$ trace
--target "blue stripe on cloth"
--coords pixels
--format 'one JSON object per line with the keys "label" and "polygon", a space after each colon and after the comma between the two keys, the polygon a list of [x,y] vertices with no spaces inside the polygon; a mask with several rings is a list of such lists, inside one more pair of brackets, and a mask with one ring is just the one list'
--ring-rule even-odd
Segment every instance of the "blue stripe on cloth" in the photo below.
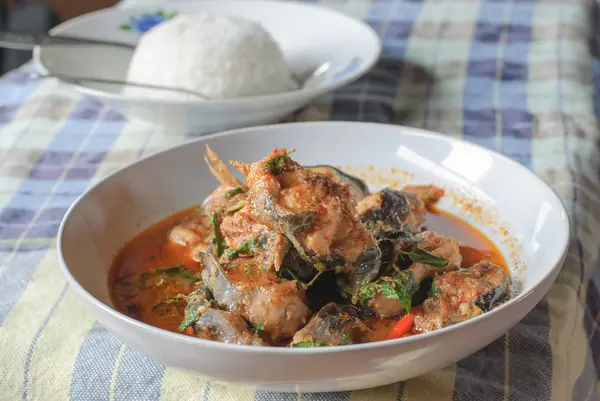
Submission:
{"label": "blue stripe on cloth", "polygon": [[17,112],[29,98],[39,87],[39,81],[32,80],[28,80],[27,77],[31,70],[30,67],[22,70],[15,70],[5,77],[6,80],[0,86],[0,98],[3,104],[0,107],[0,131],[7,125],[14,122]]}
{"label": "blue stripe on cloth", "polygon": [[[463,136],[468,140],[484,137],[495,138],[497,134],[496,129],[496,118],[494,97],[496,88],[496,78],[498,74],[498,58],[500,54],[500,40],[502,36],[497,37],[496,41],[490,44],[488,40],[483,42],[477,38],[485,37],[490,28],[490,24],[495,23],[502,27],[506,24],[507,12],[511,4],[503,3],[499,4],[489,0],[482,2],[479,12],[478,21],[486,21],[486,24],[477,24],[474,31],[470,49],[463,98],[464,111],[463,116]],[[487,57],[483,59],[487,63],[483,69],[481,61],[473,58],[484,53],[484,49],[488,49]],[[501,18],[500,22],[496,18]]]}
{"label": "blue stripe on cloth", "polygon": [[302,401],[348,401],[350,398],[350,392],[332,392],[328,393],[302,393]]}
{"label": "blue stripe on cloth", "polygon": [[[443,41],[448,25],[447,19],[449,14],[447,9],[442,9],[441,12],[442,16],[440,19],[440,26],[438,31],[436,43],[432,62],[428,69],[435,72],[439,61],[440,54],[442,53],[440,47],[443,46]],[[423,118],[423,128],[428,130],[429,126],[430,103],[433,99],[433,92],[435,85],[435,80],[427,80],[425,94],[425,104]],[[445,2],[438,7],[447,7],[452,5],[452,2]]]}
{"label": "blue stripe on cloth", "polygon": [[[12,223],[8,226],[0,225],[0,238],[4,239],[35,238],[50,238],[56,236],[62,216],[76,198],[78,194],[61,195],[57,193],[50,193],[51,189],[44,195],[31,195],[27,193],[27,188],[33,186],[35,182],[54,181],[47,179],[49,173],[52,177],[57,166],[63,166],[77,157],[75,152],[65,151],[63,144],[67,142],[77,150],[82,151],[88,150],[93,145],[96,152],[106,153],[119,135],[124,124],[120,123],[120,129],[112,131],[111,135],[103,136],[103,140],[96,140],[90,133],[74,135],[70,132],[73,125],[77,126],[77,121],[69,118],[52,140],[44,153],[32,168],[15,193],[0,212],[0,222],[6,219]],[[0,315],[0,325],[4,320],[6,316],[21,297],[39,263],[26,263],[19,266],[9,265],[4,274],[12,274],[17,280],[4,282],[0,287],[8,286],[6,290],[8,295],[0,295],[0,299],[4,298],[11,301],[1,304]],[[94,175],[104,156],[93,159],[93,163],[86,164],[88,181]],[[82,101],[73,111],[70,115],[75,115],[90,106],[86,101]],[[39,221],[34,221],[36,213],[38,217]],[[63,167],[58,167],[61,173]],[[47,218],[52,215],[52,220]]]}
{"label": "blue stripe on cloth", "polygon": [[1,253],[10,255],[0,266],[0,327],[3,325],[9,313],[20,299],[34,273],[40,264],[41,260],[47,255],[48,250],[48,246],[27,247],[14,245],[8,249],[4,248],[0,250]]}
{"label": "blue stripe on cloth", "polygon": [[[384,45],[382,58],[368,75],[335,91],[332,100],[330,120],[365,121],[391,123],[396,119],[396,103],[397,93],[402,75],[409,68],[415,68],[404,60],[407,42],[410,37],[414,23],[417,20],[423,6],[423,2],[418,2],[374,0],[367,11],[365,19],[382,37],[382,41]],[[410,16],[409,23],[401,18]],[[384,25],[380,21],[388,21]]]}
{"label": "blue stripe on cloth", "polygon": [[594,85],[594,108],[596,117],[600,118],[600,60],[596,57],[591,57],[590,64],[590,68],[592,73]]}
{"label": "blue stripe on cloth", "polygon": [[208,401],[210,392],[212,388],[212,381],[209,380],[206,384],[204,393],[203,397],[203,401]]}
{"label": "blue stripe on cloth", "polygon": [[255,395],[255,401],[298,401],[298,394],[296,393],[271,392],[262,391],[257,391]]}
{"label": "blue stripe on cloth", "polygon": [[493,342],[481,351],[462,360],[456,364],[456,375],[454,389],[453,399],[458,401],[469,400],[480,400],[491,401],[504,399],[505,365],[505,337],[503,336]]}
{"label": "blue stripe on cloth", "polygon": [[114,393],[114,397],[115,401],[128,400],[139,400],[150,401],[159,399],[165,367],[148,358],[142,354],[126,346],[123,356],[119,362]]}
{"label": "blue stripe on cloth", "polygon": [[[535,3],[531,2],[512,3],[510,21],[506,35],[506,44],[501,55],[503,59],[509,58],[518,61],[510,63],[503,61],[499,89],[499,102],[502,131],[502,139],[508,136],[532,139],[531,117],[528,111],[527,96],[529,42],[531,41],[531,22],[533,15]],[[532,141],[523,141],[519,153],[530,157],[517,160],[530,169],[533,167],[531,163]],[[510,149],[504,147],[503,139],[500,143],[500,151],[511,158]],[[525,42],[527,47],[513,47],[512,43]],[[519,21],[525,24],[519,26]]]}
{"label": "blue stripe on cloth", "polygon": [[115,365],[122,343],[114,337],[99,323],[95,322],[83,341],[78,352],[73,368],[71,377],[70,394],[70,399],[74,401],[85,399],[97,401],[110,400],[110,391],[111,379]]}
{"label": "blue stripe on cloth", "polygon": [[35,348],[40,337],[45,328],[52,317],[60,303],[64,297],[68,288],[68,284],[65,283],[61,292],[58,298],[52,307],[50,311],[38,329],[31,344],[30,345],[26,359],[25,364],[23,375],[23,398],[25,401],[29,400],[29,373],[31,362]]}
{"label": "blue stripe on cloth", "polygon": [[553,369],[552,354],[552,349],[549,339],[549,329],[550,325],[548,300],[546,296],[509,334],[509,401],[524,401],[534,399],[542,401],[551,399],[552,390],[552,373]]}

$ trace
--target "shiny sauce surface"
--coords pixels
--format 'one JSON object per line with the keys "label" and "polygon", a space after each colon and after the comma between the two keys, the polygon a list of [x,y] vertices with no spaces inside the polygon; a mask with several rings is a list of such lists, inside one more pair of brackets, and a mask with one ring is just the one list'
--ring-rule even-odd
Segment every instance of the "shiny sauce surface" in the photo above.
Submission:
{"label": "shiny sauce surface", "polygon": [[[156,327],[175,332],[184,315],[185,304],[181,302],[164,303],[164,300],[191,292],[193,280],[165,275],[152,275],[157,268],[166,268],[181,264],[191,271],[201,272],[201,265],[189,257],[188,248],[170,243],[167,239],[169,230],[196,209],[189,209],[173,215],[151,226],[127,243],[114,261],[109,278],[109,289],[113,303],[118,310],[136,319]],[[425,227],[441,235],[450,236],[460,241],[460,251],[463,258],[462,267],[469,267],[482,260],[488,260],[501,266],[509,273],[506,261],[496,246],[481,232],[456,216],[441,210],[432,209],[426,214]],[[373,318],[366,322],[372,331],[371,341],[384,340],[397,319],[383,319]]]}

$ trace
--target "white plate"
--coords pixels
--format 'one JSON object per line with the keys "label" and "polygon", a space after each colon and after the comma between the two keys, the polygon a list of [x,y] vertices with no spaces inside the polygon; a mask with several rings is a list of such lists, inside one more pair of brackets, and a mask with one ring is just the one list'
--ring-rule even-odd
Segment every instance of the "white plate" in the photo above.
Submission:
{"label": "white plate", "polygon": [[[244,98],[206,101],[158,101],[121,95],[119,86],[98,84],[85,86],[73,85],[76,90],[99,100],[130,117],[179,131],[184,130],[195,133],[203,133],[246,126],[276,122],[316,97],[357,79],[369,70],[378,59],[381,49],[381,43],[376,33],[366,24],[337,12],[322,7],[293,2],[229,0],[208,0],[196,2],[171,2],[163,7],[153,6],[106,9],[75,18],[52,29],[51,34],[100,39],[135,44],[140,36],[138,28],[147,28],[162,17],[157,14],[188,13],[204,12],[218,15],[239,16],[259,22],[277,41],[293,74],[303,75],[329,62],[330,70],[303,89],[279,94]],[[34,50],[34,60],[41,72],[82,77],[125,80],[132,51],[113,47],[44,45]]]}
{"label": "white plate", "polygon": [[[374,124],[329,122],[279,125],[239,130],[205,138],[175,147],[144,159],[104,179],[78,199],[66,214],[59,233],[58,244],[63,272],[95,316],[119,339],[164,364],[195,370],[219,381],[258,386],[263,389],[282,391],[326,391],[349,390],[383,385],[417,376],[452,363],[473,353],[503,334],[520,320],[540,301],[556,277],[565,257],[569,239],[569,222],[561,201],[547,185],[521,165],[503,156],[472,144],[416,129]],[[226,160],[254,161],[265,157],[273,147],[296,147],[294,158],[304,164],[354,165],[352,173],[362,169],[370,182],[377,171],[387,172],[387,178],[401,179],[404,175],[390,172],[390,166],[414,173],[411,183],[433,183],[447,187],[449,195],[444,198],[440,207],[462,216],[484,232],[498,245],[510,264],[513,282],[519,289],[515,297],[503,306],[469,321],[430,333],[391,341],[339,347],[305,349],[240,346],[208,341],[168,332],[134,320],[113,309],[107,288],[107,274],[114,257],[125,242],[145,227],[178,211],[198,204],[217,184],[201,159],[207,143]]]}

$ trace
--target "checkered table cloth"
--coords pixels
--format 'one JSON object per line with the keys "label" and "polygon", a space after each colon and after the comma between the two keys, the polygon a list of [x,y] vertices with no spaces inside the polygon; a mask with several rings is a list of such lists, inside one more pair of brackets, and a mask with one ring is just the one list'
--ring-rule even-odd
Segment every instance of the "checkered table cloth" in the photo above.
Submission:
{"label": "checkered table cloth", "polygon": [[596,267],[600,237],[600,137],[598,126],[600,82],[600,62],[591,55],[587,41],[590,31],[586,4],[576,0],[427,0],[324,0],[324,5],[364,19],[380,34],[384,42],[383,57],[374,70],[363,79],[322,98],[293,117],[299,120],[362,120],[415,126],[443,132],[499,151],[527,166],[552,186],[566,204],[571,218],[574,239],[565,264],[551,291],[519,325],[480,352],[446,368],[405,382],[363,391],[320,394],[279,394],[206,383],[193,373],[161,366],[118,341],[90,316],[59,272],[55,239],[61,218],[70,204],[97,179],[149,153],[190,138],[186,133],[168,133],[144,128],[52,81],[32,82],[27,77],[29,65],[0,79],[0,400],[329,400],[485,400],[599,400],[597,366],[600,361],[600,336],[597,329],[600,307],[600,275]]}

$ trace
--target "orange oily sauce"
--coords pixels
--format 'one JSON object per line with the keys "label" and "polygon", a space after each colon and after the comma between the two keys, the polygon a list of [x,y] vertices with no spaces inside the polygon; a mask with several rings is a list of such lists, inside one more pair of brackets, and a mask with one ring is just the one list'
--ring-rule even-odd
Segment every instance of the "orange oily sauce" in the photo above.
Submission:
{"label": "orange oily sauce", "polygon": [[[127,242],[115,260],[109,276],[109,292],[116,309],[136,319],[156,327],[175,332],[184,315],[185,302],[179,302],[167,307],[160,302],[178,294],[186,294],[192,291],[191,281],[177,278],[153,277],[142,280],[141,275],[154,272],[158,268],[165,268],[181,263],[190,270],[199,272],[202,266],[188,256],[189,248],[169,243],[167,239],[169,230],[183,219],[195,211],[194,208],[179,212],[149,227],[140,234]],[[426,215],[425,227],[441,235],[451,236],[461,242],[460,251],[463,258],[462,267],[469,267],[482,260],[488,260],[501,266],[508,272],[508,267],[504,258],[496,246],[481,232],[461,219],[447,212],[431,208]],[[379,319],[375,318],[367,322],[372,331],[371,341],[383,340],[397,319]]]}

